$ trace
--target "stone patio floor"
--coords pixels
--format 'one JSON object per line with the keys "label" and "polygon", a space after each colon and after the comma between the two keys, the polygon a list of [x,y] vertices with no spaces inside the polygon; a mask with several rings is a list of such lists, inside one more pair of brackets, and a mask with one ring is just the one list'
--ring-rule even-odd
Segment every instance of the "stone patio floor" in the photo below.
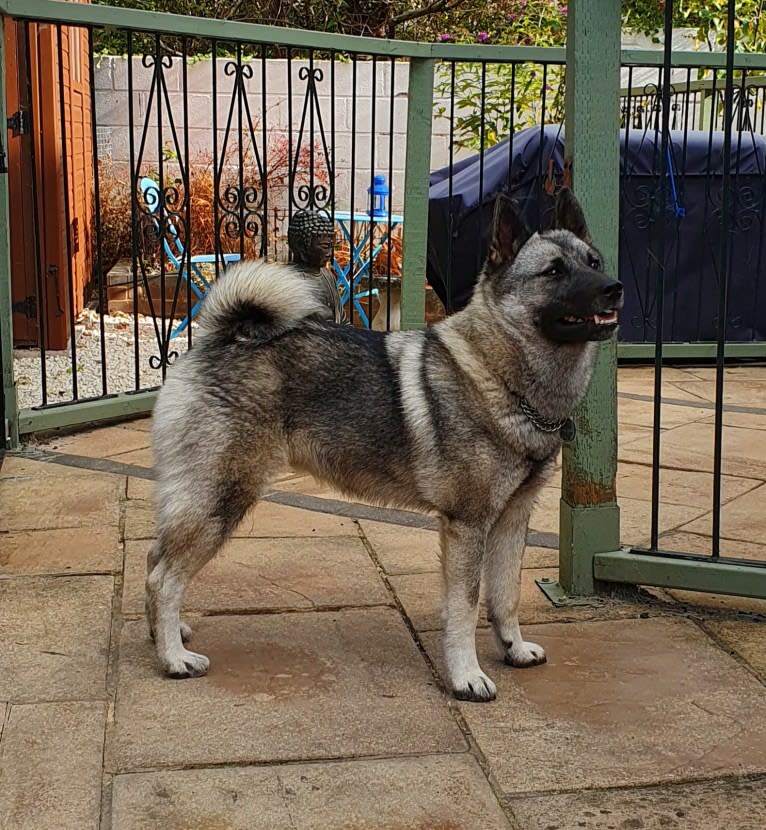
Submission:
{"label": "stone patio floor", "polygon": [[[154,536],[149,418],[38,442],[5,458],[0,473],[0,824],[2,830],[464,830],[636,830],[764,830],[766,817],[766,602],[654,589],[621,590],[584,606],[555,609],[537,587],[535,578],[557,576],[558,486],[547,487],[533,516],[521,611],[526,634],[546,647],[549,663],[527,671],[505,667],[495,653],[484,614],[477,637],[482,665],[498,684],[498,700],[488,705],[458,703],[445,691],[440,651],[438,534],[407,514],[362,509],[304,477],[288,474],[275,484],[274,497],[251,512],[221,555],[201,573],[186,596],[186,616],[194,627],[193,647],[212,657],[208,677],[183,681],[164,680],[157,672],[143,617],[143,560]],[[710,369],[668,369],[663,395],[662,543],[676,550],[709,552],[714,377]],[[766,559],[766,369],[748,367],[727,372],[722,553]],[[621,369],[619,488],[624,543],[647,542],[650,512],[651,370]]]}

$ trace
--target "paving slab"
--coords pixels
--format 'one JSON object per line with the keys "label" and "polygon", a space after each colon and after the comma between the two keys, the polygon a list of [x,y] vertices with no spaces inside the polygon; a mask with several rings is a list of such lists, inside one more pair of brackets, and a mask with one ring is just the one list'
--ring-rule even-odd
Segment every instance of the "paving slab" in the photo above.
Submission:
{"label": "paving slab", "polygon": [[70,702],[13,705],[2,738],[2,761],[0,765],[0,828],[8,830],[99,830],[101,802],[101,774],[106,704],[102,702]]}
{"label": "paving slab", "polygon": [[558,549],[528,545],[525,550],[522,565],[523,569],[551,568],[558,567],[559,559],[559,554]]}
{"label": "paving slab", "polygon": [[511,800],[511,807],[521,830],[626,830],[751,830],[762,830],[766,813],[766,780],[759,778],[745,781],[718,780],[682,785],[625,790],[595,791]]}
{"label": "paving slab", "polygon": [[[651,501],[626,497],[617,496],[620,509],[620,531],[623,544],[640,546],[648,544],[651,536]],[[676,529],[703,515],[709,508],[705,505],[662,504],[659,513],[659,528],[661,533]]]}
{"label": "paving slab", "polygon": [[0,700],[26,702],[104,698],[105,688],[112,604],[113,577],[109,576],[83,576],[79,577],[19,577],[0,581]]}
{"label": "paving slab", "polygon": [[[567,622],[577,620],[620,618],[631,618],[647,612],[647,605],[605,597],[594,598],[591,605],[560,607],[553,605],[535,581],[546,578],[556,581],[558,577],[558,568],[524,569],[522,573],[522,589],[519,613],[521,625],[545,622]],[[442,585],[441,574],[420,574],[391,576],[390,581],[415,629],[419,631],[434,631],[443,629],[441,614]],[[482,597],[478,626],[485,627],[489,625],[486,615],[486,605]]]}
{"label": "paving slab", "polygon": [[311,475],[288,472],[276,479],[272,485],[272,489],[284,492],[289,492],[342,501],[356,501],[330,485],[315,478]]}
{"label": "paving slab", "polygon": [[766,680],[766,618],[756,621],[734,620],[709,620],[704,623],[704,628],[713,634],[717,641],[745,660],[748,664],[762,679]]}
{"label": "paving slab", "polygon": [[[12,452],[6,453],[0,471],[0,479],[25,478],[60,477],[72,475],[72,468],[58,464],[36,460],[25,455],[22,450],[19,455]],[[98,472],[91,475],[100,475]]]}
{"label": "paving slab", "polygon": [[[623,541],[630,544],[641,544],[649,538],[651,525],[651,489],[640,493],[640,499],[622,494],[618,486],[618,501],[620,508],[620,522]],[[532,514],[529,525],[531,530],[557,535],[559,530],[560,506],[561,495],[558,489],[544,486]],[[699,500],[688,496],[684,498],[673,498],[679,502],[665,501],[660,512],[660,530],[665,531],[674,529],[703,515],[709,507]],[[757,486],[758,482],[748,481],[741,489]]]}
{"label": "paving slab", "polygon": [[[619,366],[618,371],[618,385],[620,389],[630,384],[636,384],[642,389],[652,393],[655,373],[654,366],[644,365],[636,365],[634,366]],[[662,370],[662,379],[665,384],[680,380],[694,380],[699,378],[694,371],[693,367],[678,367],[664,366]]]}
{"label": "paving slab", "polygon": [[153,454],[151,448],[138,449],[128,452],[116,454],[108,457],[111,460],[124,464],[151,470],[154,464]]}
{"label": "paving slab", "polygon": [[[724,411],[723,418],[723,424],[727,427],[738,427],[761,431],[766,430],[766,412],[761,411],[749,412]],[[714,414],[703,420],[704,423],[715,424],[715,416]],[[762,440],[759,436],[758,440]]]}
{"label": "paving slab", "polygon": [[766,600],[710,593],[691,591],[685,591],[677,589],[668,589],[667,593],[677,602],[683,605],[686,613],[698,617],[703,617],[711,611],[733,614],[759,614],[766,617]]}
{"label": "paving slab", "polygon": [[[218,613],[227,612],[303,609],[322,607],[361,606],[388,604],[392,601],[360,538],[346,537],[309,537],[230,540],[216,557],[198,573],[184,596],[184,610]],[[125,576],[123,594],[123,614],[142,614],[144,610],[144,589],[147,553],[151,542],[126,542]]]}
{"label": "paving slab", "polygon": [[441,571],[441,565],[439,549],[439,535],[437,531],[405,527],[400,525],[364,520],[360,520],[359,525],[386,573],[393,574],[431,572]]}
{"label": "paving slab", "polygon": [[[618,456],[619,460],[623,460],[623,450],[629,447],[634,448],[642,447],[646,453],[646,447],[651,447],[653,431],[651,426],[646,426],[620,423],[618,430]],[[632,457],[627,460],[643,460],[640,458]],[[646,460],[645,453],[643,459]]]}
{"label": "paving slab", "polygon": [[[654,427],[654,405],[653,400],[641,400],[620,396],[618,400],[618,416],[620,425],[627,424]],[[704,420],[709,417],[711,412],[710,408],[702,406],[684,406],[668,404],[663,404],[660,423],[663,428],[670,428],[687,424],[691,422]],[[653,396],[653,390],[651,389],[643,394]]]}
{"label": "paving slab", "polygon": [[[390,575],[398,574],[441,573],[441,562],[438,531],[412,528],[400,525],[364,520],[359,520],[359,526],[373,549],[385,572]],[[524,557],[524,567],[551,567],[558,564],[558,550],[528,544]]]}
{"label": "paving slab", "polygon": [[[748,383],[752,380],[757,380],[762,381],[766,380],[766,367],[749,365],[734,365],[724,367],[724,378],[726,384],[737,382],[740,383]],[[691,377],[688,379],[713,380],[717,377],[717,367],[711,366],[691,366],[684,369]],[[747,387],[744,387],[744,393],[746,397]]]}
{"label": "paving slab", "polygon": [[[713,471],[714,424],[699,422],[663,432],[661,444],[661,463],[664,467],[709,472]],[[762,433],[753,430],[727,426],[723,432],[722,472],[727,475],[741,476],[766,480],[766,441],[754,440]],[[652,447],[649,443],[631,441],[620,449],[619,460],[647,463],[646,447]]]}
{"label": "paving slab", "polygon": [[[233,538],[334,536],[347,535],[358,537],[358,528],[354,520],[347,517],[328,514],[290,507],[263,501],[245,515],[243,520],[233,534]],[[152,502],[137,500],[128,500],[125,506],[125,538],[129,540],[150,539],[156,535],[155,520],[155,508]]]}
{"label": "paving slab", "polygon": [[131,429],[147,432],[151,432],[152,428],[152,419],[151,415],[146,415],[130,420],[124,424]]}
{"label": "paving slab", "polygon": [[559,521],[561,494],[560,487],[546,486],[541,489],[535,504],[529,523],[529,530],[557,535],[559,530]]}
{"label": "paving slab", "polygon": [[386,608],[337,612],[311,612],[271,615],[208,617],[198,618],[190,647],[210,656],[211,666],[208,676],[178,682],[160,677],[143,621],[128,623],[123,627],[113,746],[108,762],[110,771],[127,771],[179,764],[211,764],[462,751],[466,745],[443,696],[397,613]]}
{"label": "paving slab", "polygon": [[[662,469],[660,476],[660,504],[674,504],[698,507],[712,504],[713,478],[712,473],[692,472],[684,470]],[[648,464],[633,464],[622,461],[618,466],[616,482],[618,501],[625,497],[651,502],[652,494],[652,467]],[[730,501],[761,485],[760,480],[728,476],[722,476],[722,497],[724,501]]]}
{"label": "paving slab", "polygon": [[[488,631],[480,631],[477,637],[481,664],[498,686],[498,700],[490,704],[458,704],[498,783],[509,794],[659,784],[679,780],[766,772],[766,697],[758,680],[687,619],[655,618],[528,626],[524,631],[525,637],[544,646],[549,662],[531,669],[512,669],[502,665]],[[429,654],[441,665],[440,647],[434,634],[423,638]]]}
{"label": "paving slab", "polygon": [[[755,407],[766,407],[766,381],[754,373],[746,380],[737,382],[725,377],[723,388],[723,398],[724,404],[737,404]],[[685,380],[676,382],[676,386],[688,393],[713,403],[716,399],[716,384],[714,378],[707,379]]]}
{"label": "paving slab", "polygon": [[130,424],[123,425],[107,426],[56,438],[46,442],[46,449],[69,454],[97,458],[111,458],[117,455],[150,447],[150,434],[146,431],[133,428]]}
{"label": "paving slab", "polygon": [[71,473],[65,476],[0,479],[0,531],[29,530],[117,525],[119,520],[119,500],[125,486],[124,478],[112,475],[87,473]]}
{"label": "paving slab", "polygon": [[[685,553],[694,553],[706,555],[711,555],[712,549],[712,541],[709,535],[695,534],[685,531],[677,530],[661,534],[659,538],[660,549]],[[720,552],[722,556],[747,559],[762,560],[766,559],[766,543],[726,539],[720,539]]]}
{"label": "paving slab", "polygon": [[130,500],[145,500],[153,503],[154,496],[155,484],[153,480],[146,479],[132,476],[129,476],[127,482],[127,498]]}
{"label": "paving slab", "polygon": [[32,575],[79,574],[117,572],[121,568],[122,547],[117,526],[107,526],[102,528],[98,527],[27,531],[18,531],[0,534],[0,575]]}
{"label": "paving slab", "polygon": [[[766,539],[766,485],[762,485],[722,505],[720,517],[721,523],[720,534],[722,538],[740,540],[747,542]],[[708,512],[703,516],[683,526],[681,530],[697,534],[708,535],[712,534],[712,512]]]}
{"label": "paving slab", "polygon": [[507,830],[511,827],[474,758],[464,752],[457,755],[288,765],[272,767],[247,767],[170,771],[116,776],[114,784],[112,830],[295,830],[476,830]]}

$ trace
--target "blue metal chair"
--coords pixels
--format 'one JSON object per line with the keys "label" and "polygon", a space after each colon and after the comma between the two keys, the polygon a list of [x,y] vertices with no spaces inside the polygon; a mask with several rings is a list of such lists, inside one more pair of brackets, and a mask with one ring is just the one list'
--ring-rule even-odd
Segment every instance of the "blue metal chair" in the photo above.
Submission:
{"label": "blue metal chair", "polygon": [[[177,272],[179,277],[187,282],[197,301],[171,333],[170,339],[175,338],[186,329],[199,311],[206,295],[210,288],[210,283],[199,266],[207,264],[212,265],[218,264],[224,270],[231,264],[240,260],[240,253],[203,254],[188,256],[180,239],[177,229],[170,220],[164,223],[166,232],[161,234],[164,255]],[[149,177],[143,177],[140,181],[140,189],[147,208],[153,214],[158,214],[161,203],[159,184]]]}

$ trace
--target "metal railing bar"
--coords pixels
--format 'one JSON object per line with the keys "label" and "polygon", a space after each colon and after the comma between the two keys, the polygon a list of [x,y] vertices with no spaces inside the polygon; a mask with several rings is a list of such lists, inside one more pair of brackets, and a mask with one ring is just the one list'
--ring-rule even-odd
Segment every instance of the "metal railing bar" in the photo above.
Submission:
{"label": "metal railing bar", "polygon": [[127,393],[122,393],[92,400],[82,399],[75,403],[63,403],[40,408],[20,408],[18,419],[19,433],[23,435],[46,430],[110,419],[150,413],[156,400],[157,388]]}
{"label": "metal railing bar", "polygon": [[[63,28],[59,24],[56,28],[56,43],[58,79],[59,89],[58,88],[61,153],[61,171],[63,190],[63,206],[65,226],[64,233],[66,260],[68,295],[67,301],[69,318],[68,322],[71,360],[72,398],[78,399],[78,379],[75,301],[75,285],[73,265],[72,222],[70,198],[70,185],[69,162],[71,156],[68,150],[68,121],[66,115],[65,90],[70,88],[64,82]],[[72,40],[68,29],[67,34],[67,45],[71,52]],[[71,53],[68,58],[71,62]]]}
{"label": "metal railing bar", "polygon": [[[390,190],[388,202],[388,223],[390,229],[393,212],[393,169],[394,145],[395,97],[396,61],[392,57],[389,64],[390,70],[389,101],[389,132],[388,155],[388,179]],[[386,319],[385,326],[387,331],[391,329],[391,307],[393,239],[389,237],[386,268]],[[400,269],[400,285],[401,283],[401,267]]]}
{"label": "metal railing bar", "polygon": [[[726,58],[725,53],[682,51],[673,51],[673,68],[726,68]],[[621,64],[625,66],[630,65],[650,67],[663,65],[663,50],[621,50]],[[734,57],[734,69],[766,69],[766,53],[736,53]]]}
{"label": "metal railing bar", "polygon": [[725,356],[725,348],[728,308],[728,295],[730,266],[729,257],[729,235],[732,224],[732,196],[731,192],[732,124],[734,89],[734,50],[735,44],[733,36],[736,21],[734,0],[729,0],[727,14],[726,72],[724,98],[724,133],[721,212],[720,266],[718,306],[718,331],[716,361],[715,396],[713,495],[712,538],[712,556],[717,559],[720,555],[722,458],[723,444],[723,395]]}
{"label": "metal railing bar", "polygon": [[[140,389],[139,322],[138,315],[138,279],[139,259],[138,248],[139,218],[137,198],[138,188],[138,172],[136,158],[134,96],[130,95],[128,99],[128,134],[130,178],[131,234],[131,266],[133,311],[133,363],[135,392]],[[129,31],[127,43],[127,81],[129,90],[133,90],[133,33]]]}
{"label": "metal railing bar", "polygon": [[640,552],[624,549],[618,551],[595,554],[593,561],[595,579],[610,582],[637,584],[689,590],[721,593],[747,597],[766,598],[766,569],[760,564],[747,560],[714,560],[705,556],[693,559],[666,553]]}
{"label": "metal railing bar", "polygon": [[92,166],[93,174],[93,191],[95,242],[96,260],[95,264],[98,283],[99,324],[101,369],[102,395],[106,396],[109,392],[107,378],[107,365],[105,319],[107,305],[105,279],[102,255],[102,230],[100,218],[101,214],[100,177],[97,132],[96,100],[95,89],[95,71],[92,27],[88,27],[87,31],[88,41],[88,66],[90,90],[90,113]]}
{"label": "metal railing bar", "polygon": [[667,173],[667,155],[669,143],[671,43],[673,4],[672,0],[667,0],[665,6],[663,63],[661,79],[662,118],[661,129],[661,150],[659,162],[659,201],[660,231],[657,258],[658,262],[656,300],[656,326],[654,380],[654,396],[651,495],[651,548],[657,548],[659,533],[661,436],[661,423],[662,411],[661,407],[662,383],[665,276],[665,249],[666,201],[665,181]]}

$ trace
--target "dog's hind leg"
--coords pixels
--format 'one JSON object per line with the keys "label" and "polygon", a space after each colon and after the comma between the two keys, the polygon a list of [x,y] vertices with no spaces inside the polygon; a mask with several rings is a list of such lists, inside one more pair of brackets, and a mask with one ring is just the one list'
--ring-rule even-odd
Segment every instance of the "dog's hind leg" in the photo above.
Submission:
{"label": "dog's hind leg", "polygon": [[486,535],[483,529],[469,526],[464,523],[441,518],[441,533],[442,561],[445,579],[444,625],[443,644],[448,675],[455,696],[459,699],[479,702],[493,700],[497,694],[495,684],[480,668],[476,654],[475,631],[477,623],[482,564]]}
{"label": "dog's hind leg", "polygon": [[545,663],[546,657],[543,648],[536,643],[523,641],[518,620],[518,611],[521,589],[521,574],[528,524],[537,490],[529,492],[522,492],[512,498],[489,534],[484,567],[485,579],[485,593],[488,609],[488,615],[496,638],[503,652],[505,662],[516,667],[527,667]]}
{"label": "dog's hind leg", "polygon": [[218,551],[259,494],[260,489],[241,482],[234,485],[230,482],[218,489],[219,497],[208,513],[202,509],[204,498],[192,510],[190,505],[160,505],[158,538],[147,559],[146,606],[150,630],[154,632],[155,647],[163,672],[174,679],[204,675],[210,665],[206,656],[187,650],[182,641],[192,632],[180,619],[180,608],[185,590],[194,576]]}
{"label": "dog's hind leg", "polygon": [[179,678],[198,676],[205,674],[210,664],[206,656],[187,650],[184,645],[180,609],[184,592],[196,572],[215,555],[225,538],[217,526],[209,527],[197,524],[176,528],[172,527],[162,531],[150,555],[155,562],[154,566],[148,574],[146,584],[147,600],[146,604],[150,627],[153,632],[157,654],[163,672],[170,677]]}

